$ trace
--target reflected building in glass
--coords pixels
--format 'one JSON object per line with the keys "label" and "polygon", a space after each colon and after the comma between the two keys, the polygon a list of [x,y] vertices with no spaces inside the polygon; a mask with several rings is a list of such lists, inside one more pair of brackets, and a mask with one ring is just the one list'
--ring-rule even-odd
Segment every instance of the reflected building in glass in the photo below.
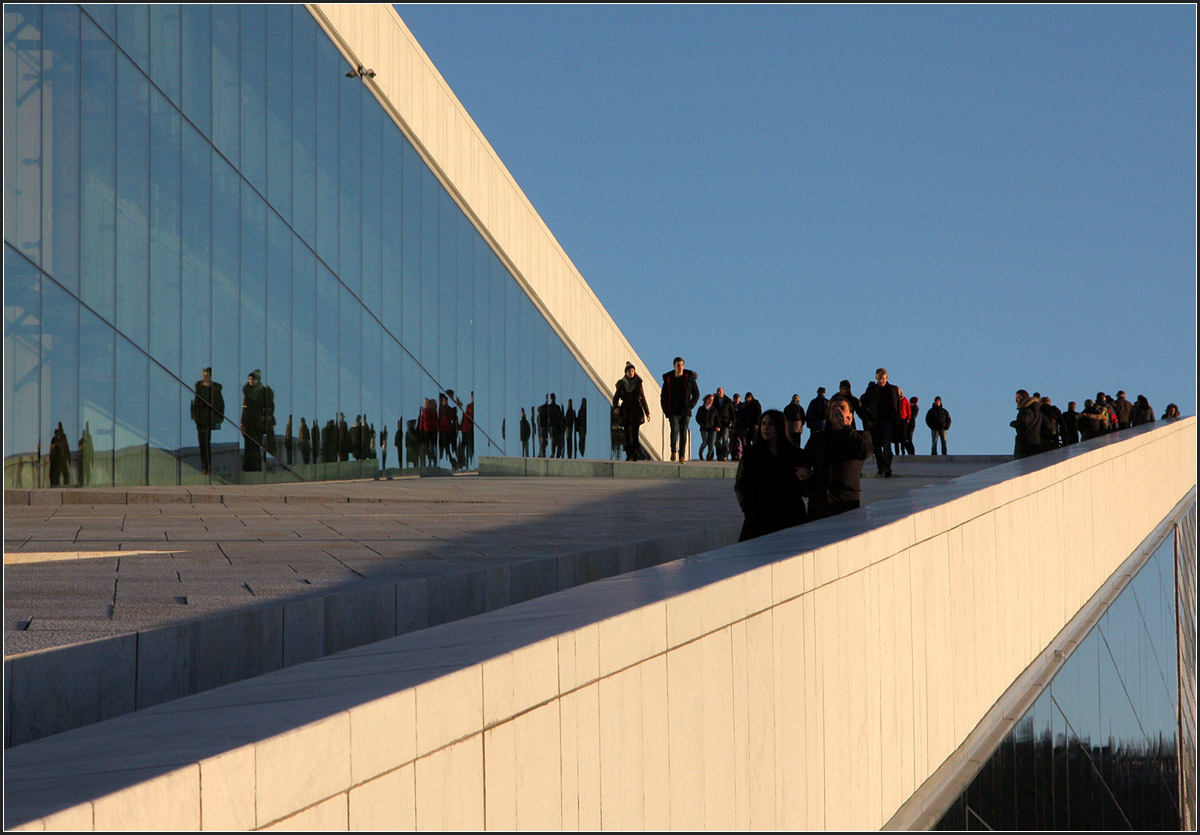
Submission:
{"label": "reflected building in glass", "polygon": [[[4,433],[5,487],[147,485],[356,477],[386,468],[472,468],[480,455],[521,455],[521,409],[534,421],[551,393],[576,407],[569,448],[580,457],[609,457],[611,387],[627,360],[642,364],[390,6],[5,5]],[[379,64],[368,72],[354,42],[375,44]],[[643,427],[643,446],[657,458],[658,423]]]}

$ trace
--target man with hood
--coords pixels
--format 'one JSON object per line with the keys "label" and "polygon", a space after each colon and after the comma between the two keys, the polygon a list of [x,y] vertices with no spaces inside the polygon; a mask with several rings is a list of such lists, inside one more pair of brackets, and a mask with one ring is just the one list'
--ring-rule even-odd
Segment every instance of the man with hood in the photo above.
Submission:
{"label": "man with hood", "polygon": [[663,383],[660,394],[660,404],[670,424],[671,461],[685,461],[687,454],[688,427],[693,410],[700,399],[696,373],[686,368],[682,357],[676,356],[673,361],[673,370],[662,374]]}
{"label": "man with hood", "polygon": [[255,369],[248,374],[247,382],[243,387],[243,402],[241,422],[239,428],[246,438],[244,460],[244,470],[249,471],[259,471],[263,469],[263,453],[266,433],[272,432],[275,422],[273,389],[262,384],[262,375],[260,369]]}
{"label": "man with hood", "polygon": [[205,367],[202,371],[202,379],[194,385],[195,395],[191,403],[191,419],[196,426],[202,475],[210,475],[212,466],[211,453],[211,435],[213,431],[221,429],[225,407],[221,384],[212,381],[212,367]]}
{"label": "man with hood", "polygon": [[620,424],[623,430],[623,441],[627,461],[635,461],[641,457],[639,450],[639,426],[648,419],[650,413],[643,389],[643,382],[636,372],[635,366],[627,361],[624,375],[615,385],[615,391],[612,402],[615,417],[619,415]]}
{"label": "man with hood", "polygon": [[1023,389],[1015,392],[1015,400],[1018,410],[1018,417],[1009,423],[1016,431],[1014,455],[1018,460],[1041,452],[1041,437],[1042,419],[1040,398],[1032,397]]}

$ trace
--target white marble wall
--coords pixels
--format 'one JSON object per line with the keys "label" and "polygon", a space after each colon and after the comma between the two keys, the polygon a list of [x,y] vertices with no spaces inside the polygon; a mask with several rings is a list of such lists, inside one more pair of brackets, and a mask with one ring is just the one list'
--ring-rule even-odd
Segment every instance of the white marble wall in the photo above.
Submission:
{"label": "white marble wall", "polygon": [[712,829],[878,829],[958,746],[1004,691],[1195,484],[1196,421],[1190,418],[987,470],[838,517],[375,644],[10,750],[6,762],[6,826],[128,828]]}

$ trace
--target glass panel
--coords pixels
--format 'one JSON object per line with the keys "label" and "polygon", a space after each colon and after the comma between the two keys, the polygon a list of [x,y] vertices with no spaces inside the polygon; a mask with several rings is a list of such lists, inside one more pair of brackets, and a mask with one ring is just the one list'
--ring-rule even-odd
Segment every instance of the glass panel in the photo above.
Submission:
{"label": "glass panel", "polygon": [[240,81],[240,158],[239,171],[259,193],[266,193],[267,187],[266,173],[267,157],[266,110],[267,86],[266,39],[266,7],[258,4],[238,4],[241,16],[239,77]]}
{"label": "glass panel", "polygon": [[82,8],[99,27],[109,36],[115,37],[117,31],[116,18],[116,6],[111,4],[82,4]]}
{"label": "glass panel", "polygon": [[443,387],[457,388],[459,376],[457,365],[458,322],[456,315],[459,252],[457,239],[460,229],[461,213],[449,196],[431,176],[425,183],[438,191],[439,224],[438,231],[438,272],[428,274],[438,276],[430,285],[436,285],[433,290],[435,317],[426,320],[436,323],[438,337],[437,350],[438,362],[436,376]]}
{"label": "glass panel", "polygon": [[[344,413],[350,426],[361,420],[362,408],[362,314],[361,307],[345,287],[339,286],[340,335],[337,373],[339,377],[339,394],[338,411]],[[350,448],[350,460],[359,460],[358,449]]]}
{"label": "glass panel", "polygon": [[47,201],[43,235],[43,269],[59,283],[75,294],[79,294],[80,222],[80,18],[78,6],[70,5],[43,6],[44,24],[43,75],[45,87],[43,118],[43,142],[51,157],[43,172],[43,192]]}
{"label": "glass panel", "polygon": [[154,4],[149,6],[149,74],[152,81],[170,101],[177,105],[181,105],[181,9],[179,4]]}
{"label": "glass panel", "polygon": [[422,238],[421,170],[425,167],[413,149],[405,142],[403,146],[402,160],[403,204],[401,233],[402,239],[401,263],[402,267],[401,286],[401,307],[402,329],[399,335],[400,341],[412,351],[420,350],[422,343],[422,292],[421,271],[423,263],[421,250]]}
{"label": "glass panel", "polygon": [[4,383],[5,387],[4,412],[5,487],[30,488],[42,486],[39,458],[42,451],[49,452],[49,436],[43,448],[41,437],[39,382],[39,364],[41,360],[41,276],[29,261],[10,247],[4,246]]}
{"label": "glass panel", "polygon": [[316,122],[317,115],[316,58],[316,30],[311,15],[302,5],[291,6],[293,14],[293,45],[291,75],[293,89],[292,104],[292,143],[291,150],[293,189],[292,225],[298,235],[314,247],[316,240],[316,165],[317,145]]}
{"label": "glass panel", "polygon": [[[180,462],[184,437],[180,418],[189,416],[192,396],[190,391],[156,364],[149,364],[148,452],[148,480],[150,484],[175,484],[180,482]],[[194,483],[199,461],[194,459],[189,467],[189,481]],[[188,432],[189,446],[195,448],[196,438],[194,432]]]}
{"label": "glass panel", "polygon": [[266,207],[249,185],[241,181],[241,205],[240,316],[240,367],[244,376],[254,369],[264,372],[263,381],[273,387],[277,384],[273,377],[265,373],[267,364],[267,272]]}
{"label": "glass panel", "polygon": [[180,333],[182,378],[189,381],[204,368],[213,364],[212,339],[216,331],[212,318],[212,164],[213,154],[207,142],[191,125],[182,122],[181,213],[181,325]]}
{"label": "glass panel", "polygon": [[479,237],[461,211],[456,207],[454,214],[457,244],[452,315],[456,323],[454,337],[449,350],[456,354],[453,388],[465,407],[471,397],[470,393],[474,387],[473,358],[474,337],[473,330],[473,292],[475,244]]}
{"label": "glass panel", "polygon": [[[473,312],[472,323],[473,347],[471,359],[472,375],[474,436],[472,443],[476,455],[494,455],[496,451],[489,449],[488,438],[493,437],[499,440],[499,417],[501,412],[493,402],[493,384],[489,356],[491,345],[491,332],[494,325],[495,314],[489,304],[492,281],[491,268],[493,257],[491,251],[479,236],[475,234],[474,272],[471,283]],[[470,464],[474,466],[476,462],[472,460]]]}
{"label": "glass panel", "polygon": [[439,351],[440,331],[444,324],[439,317],[439,285],[441,278],[439,258],[444,254],[439,251],[439,222],[441,197],[444,193],[433,174],[422,164],[419,168],[421,180],[421,203],[420,291],[421,295],[420,313],[422,324],[419,358],[425,370],[436,379],[441,379],[442,375]]}
{"label": "glass panel", "polygon": [[362,107],[363,85],[358,81],[344,78],[345,64],[338,66],[341,83],[339,87],[340,98],[338,124],[340,129],[338,181],[338,214],[339,226],[334,230],[339,237],[337,269],[344,284],[358,297],[362,292],[362,134],[363,130]]}
{"label": "glass panel", "polygon": [[487,260],[489,270],[488,293],[490,300],[488,307],[490,324],[487,374],[492,393],[487,410],[491,414],[487,422],[489,438],[487,454],[520,455],[520,410],[521,404],[516,392],[510,390],[507,377],[507,342],[510,326],[505,307],[506,286],[510,279],[500,262],[493,254]]}
{"label": "glass panel", "polygon": [[317,254],[331,270],[338,270],[339,232],[339,131],[327,127],[339,124],[340,83],[350,83],[344,77],[343,62],[340,55],[329,41],[323,37],[318,39],[316,46],[316,124],[325,128],[316,132],[316,221],[315,238]]}
{"label": "glass panel", "polygon": [[141,71],[122,56],[117,57],[117,138],[116,291],[116,328],[142,349],[148,346],[149,296],[149,169],[146,163],[150,156],[149,109],[149,85]]}
{"label": "glass panel", "polygon": [[382,200],[383,167],[382,154],[382,132],[386,128],[395,134],[395,129],[389,121],[385,127],[383,113],[377,102],[368,94],[365,86],[359,86],[362,103],[362,169],[361,182],[362,206],[359,215],[360,220],[362,255],[362,286],[359,294],[363,304],[382,319],[381,270],[384,218]]}
{"label": "glass panel", "polygon": [[240,417],[240,388],[254,366],[244,367],[239,346],[240,324],[240,274],[239,270],[241,225],[240,178],[218,153],[212,152],[212,259],[211,263],[212,311],[211,363],[214,379],[226,385],[226,403],[231,418],[220,433],[213,433],[214,455],[218,444],[240,445],[241,438],[238,432]]}
{"label": "glass panel", "polygon": [[115,484],[120,486],[145,485],[148,478],[148,360],[144,353],[124,339],[118,338],[116,342],[115,398],[119,407],[116,413],[114,438],[115,456]]}
{"label": "glass panel", "polygon": [[206,136],[212,136],[212,89],[213,79],[212,56],[212,7],[207,5],[188,5],[181,6],[181,95],[184,113],[192,124]]}
{"label": "glass panel", "polygon": [[117,43],[128,57],[143,71],[148,70],[150,63],[150,33],[149,6],[141,4],[117,4]]}
{"label": "glass panel", "polygon": [[403,467],[404,438],[403,423],[404,413],[402,395],[404,382],[402,374],[403,352],[399,344],[385,334],[382,338],[382,355],[380,420],[378,429],[380,442],[379,451],[381,468]]}
{"label": "glass panel", "polygon": [[37,264],[42,262],[41,225],[42,153],[42,99],[41,76],[42,54],[42,6],[5,5],[4,123],[5,127],[5,239]]}
{"label": "glass panel", "polygon": [[[292,241],[293,258],[292,265],[292,311],[290,337],[293,374],[292,411],[308,417],[310,433],[318,414],[315,337],[318,332],[317,317],[318,306],[316,278],[317,263],[314,254],[301,242],[293,236]],[[323,422],[314,425],[319,428]]]}
{"label": "glass panel", "polygon": [[181,169],[182,141],[182,123],[177,111],[156,89],[151,94],[150,205],[150,230],[149,251],[151,280],[149,290],[149,353],[173,374],[182,377],[180,336],[182,329],[181,292],[182,247],[181,238],[182,212],[182,173]]}
{"label": "glass panel", "polygon": [[324,463],[336,462],[339,452],[336,426],[331,423],[339,419],[339,305],[340,297],[339,286],[333,275],[319,263],[316,268],[317,314],[315,333],[317,338],[316,351],[316,374],[315,378],[318,414],[323,426],[328,426],[334,430],[332,447],[325,443],[325,436],[322,437]]}
{"label": "glass panel", "polygon": [[[292,244],[293,236],[281,219],[273,212],[268,210],[266,269],[267,286],[266,363],[266,377],[274,388],[277,430],[284,442],[281,450],[277,445],[277,451],[290,466],[294,460],[294,443],[288,443],[287,417],[296,411],[293,402],[293,393],[297,386],[293,373],[292,352]],[[290,438],[294,441],[298,427],[298,419],[293,422]]]}
{"label": "glass panel", "polygon": [[361,315],[362,351],[362,400],[363,420],[368,436],[364,441],[368,457],[378,461],[378,432],[385,424],[385,416],[382,411],[381,387],[383,383],[382,350],[382,330],[379,324],[368,311],[356,304]]}
{"label": "glass panel", "polygon": [[212,140],[217,149],[235,168],[241,166],[240,147],[241,85],[239,31],[240,16],[238,4],[226,4],[211,6],[212,22]]}
{"label": "glass panel", "polygon": [[81,146],[80,287],[82,300],[99,315],[111,321],[115,313],[116,149],[116,49],[111,40],[90,21],[84,20],[81,27],[81,134],[90,140]]}
{"label": "glass panel", "polygon": [[267,174],[266,189],[267,199],[284,220],[290,220],[292,213],[292,47],[291,41],[293,8],[285,4],[275,4],[266,7],[266,147],[269,151],[266,157]]}
{"label": "glass panel", "polygon": [[[65,436],[59,441],[77,453],[77,445],[81,432],[79,398],[79,303],[52,281],[43,281],[40,385],[41,393],[41,413],[44,417],[44,430],[47,434],[60,426]],[[72,457],[66,469],[55,468],[62,476],[60,484],[78,484],[78,462]],[[57,473],[51,472],[51,483]]]}
{"label": "glass panel", "polygon": [[84,423],[80,447],[80,483],[85,486],[105,486],[113,484],[114,413],[115,347],[115,333],[109,326],[85,309],[80,310],[80,391],[81,417]]}
{"label": "glass panel", "polygon": [[395,130],[389,125],[383,125],[383,146],[380,163],[380,203],[378,232],[371,232],[380,236],[380,302],[375,311],[392,337],[399,338],[402,333],[402,259],[403,233],[402,229],[403,197],[401,143]]}

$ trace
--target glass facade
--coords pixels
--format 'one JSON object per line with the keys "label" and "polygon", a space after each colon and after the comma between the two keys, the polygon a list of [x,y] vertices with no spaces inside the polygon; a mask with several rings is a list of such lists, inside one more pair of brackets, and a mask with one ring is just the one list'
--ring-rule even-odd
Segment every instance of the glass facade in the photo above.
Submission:
{"label": "glass facade", "polygon": [[[1196,764],[1195,738],[1195,502],[1189,511],[1110,606],[1035,702],[935,827],[939,830],[1194,829]],[[1179,576],[1189,576],[1189,583],[1176,583]]]}
{"label": "glass facade", "polygon": [[[382,467],[470,467],[478,454],[522,455],[522,409],[531,422],[530,454],[539,453],[535,411],[553,392],[565,413],[569,404],[581,421],[570,439],[577,454],[609,453],[608,401],[435,175],[303,6],[201,5],[93,6],[5,5],[4,445],[6,487],[93,486],[322,479],[362,475]],[[222,396],[195,394],[207,366]]]}

